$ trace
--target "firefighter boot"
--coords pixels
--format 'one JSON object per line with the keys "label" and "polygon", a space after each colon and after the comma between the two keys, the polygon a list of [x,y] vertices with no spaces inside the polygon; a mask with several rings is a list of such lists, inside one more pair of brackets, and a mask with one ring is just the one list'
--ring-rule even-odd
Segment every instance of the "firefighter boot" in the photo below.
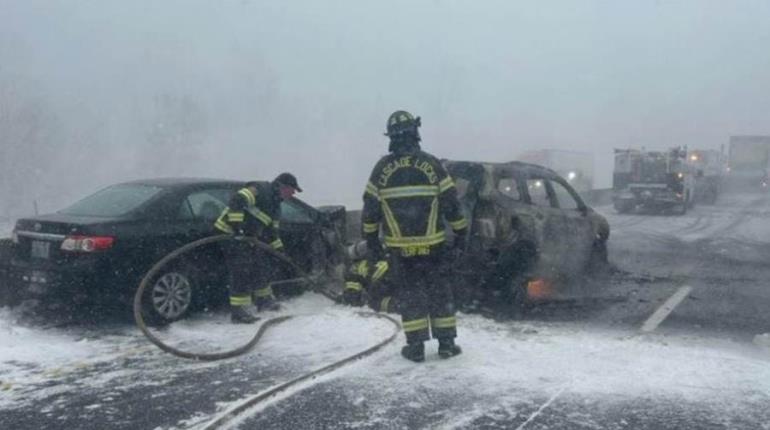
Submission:
{"label": "firefighter boot", "polygon": [[256,302],[257,310],[261,312],[264,311],[275,311],[280,310],[281,306],[277,302],[273,296],[269,296],[267,297],[263,297],[257,298]]}
{"label": "firefighter boot", "polygon": [[258,321],[260,318],[251,314],[248,309],[244,306],[231,306],[231,322],[235,324],[252,324]]}
{"label": "firefighter boot", "polygon": [[414,362],[422,362],[425,360],[424,343],[422,342],[415,342],[413,343],[408,343],[406,346],[402,347],[401,353],[403,357]]}
{"label": "firefighter boot", "polygon": [[461,354],[462,350],[459,346],[455,344],[453,338],[446,338],[442,339],[439,339],[439,344],[438,353],[440,358],[450,358],[457,355]]}

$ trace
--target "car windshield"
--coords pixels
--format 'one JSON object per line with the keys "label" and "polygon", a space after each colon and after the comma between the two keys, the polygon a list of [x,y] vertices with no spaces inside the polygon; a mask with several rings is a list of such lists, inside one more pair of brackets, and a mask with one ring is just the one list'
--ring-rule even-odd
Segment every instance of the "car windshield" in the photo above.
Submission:
{"label": "car windshield", "polygon": [[139,207],[161,191],[162,188],[154,186],[137,184],[121,184],[108,187],[97,192],[58,212],[67,215],[102,217],[113,217],[122,216]]}

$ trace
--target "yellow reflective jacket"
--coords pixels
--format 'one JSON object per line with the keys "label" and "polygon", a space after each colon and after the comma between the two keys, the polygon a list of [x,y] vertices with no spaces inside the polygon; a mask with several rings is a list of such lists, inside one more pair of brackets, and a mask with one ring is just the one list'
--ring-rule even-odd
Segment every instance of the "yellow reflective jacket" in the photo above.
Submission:
{"label": "yellow reflective jacket", "polygon": [[281,200],[271,183],[261,182],[256,185],[257,191],[256,195],[247,187],[241,188],[231,198],[228,204],[214,224],[215,228],[223,233],[243,235],[255,237],[276,249],[283,249],[283,244],[279,236],[280,204]]}
{"label": "yellow reflective jacket", "polygon": [[445,241],[444,220],[459,234],[464,234],[468,224],[461,211],[454,182],[438,159],[423,151],[416,149],[406,152],[394,152],[382,158],[374,167],[364,193],[364,206],[362,214],[362,225],[364,236],[369,241],[376,237],[382,227],[385,247],[399,249],[402,256],[427,255],[432,249]]}

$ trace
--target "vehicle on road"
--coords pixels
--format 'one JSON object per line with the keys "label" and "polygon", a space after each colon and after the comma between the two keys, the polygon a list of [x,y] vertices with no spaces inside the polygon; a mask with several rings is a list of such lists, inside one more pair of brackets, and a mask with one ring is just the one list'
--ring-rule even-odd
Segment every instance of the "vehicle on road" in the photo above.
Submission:
{"label": "vehicle on road", "polygon": [[696,203],[710,204],[715,204],[723,187],[724,175],[727,169],[727,161],[723,152],[718,150],[697,149],[695,150],[690,150],[687,155],[687,163],[690,165],[695,177],[695,199]]}
{"label": "vehicle on road", "polygon": [[615,162],[613,174],[613,206],[620,213],[627,213],[641,208],[658,212],[663,211],[671,211],[677,214],[685,214],[695,203],[695,180],[691,166],[686,161],[687,149],[680,147],[665,151],[652,151],[633,149],[615,149]]}
{"label": "vehicle on road", "polygon": [[[56,213],[19,219],[13,230],[13,245],[5,251],[8,281],[0,281],[7,302],[16,302],[25,297],[105,303],[129,303],[140,281],[151,266],[169,253],[185,244],[215,234],[213,223],[222,212],[232,194],[244,185],[240,181],[188,178],[170,179],[143,180],[118,184],[101,190]],[[171,321],[182,318],[191,310],[223,302],[227,298],[226,271],[218,245],[212,244],[183,257],[160,272],[147,289],[147,316],[156,321]],[[335,265],[342,264],[344,234],[345,210],[342,206],[313,207],[296,198],[282,203],[281,234],[288,255],[306,272],[322,276],[333,276]],[[280,264],[275,260],[263,260],[264,264]],[[279,271],[289,276],[288,269],[282,267]]]}
{"label": "vehicle on road", "polygon": [[770,136],[757,136],[745,135],[743,136],[731,136],[729,142],[727,183],[731,191],[740,192],[747,192],[766,191],[768,186],[768,176],[770,172]]}
{"label": "vehicle on road", "polygon": [[[550,168],[522,162],[494,163],[459,161],[443,161],[456,183],[459,197],[470,225],[468,248],[458,273],[462,281],[458,285],[471,286],[476,291],[465,291],[468,295],[486,298],[494,298],[502,304],[520,306],[530,300],[526,290],[535,281],[554,281],[579,277],[607,263],[607,241],[611,232],[607,220],[587,205],[566,179]],[[460,298],[459,303],[468,299]]]}

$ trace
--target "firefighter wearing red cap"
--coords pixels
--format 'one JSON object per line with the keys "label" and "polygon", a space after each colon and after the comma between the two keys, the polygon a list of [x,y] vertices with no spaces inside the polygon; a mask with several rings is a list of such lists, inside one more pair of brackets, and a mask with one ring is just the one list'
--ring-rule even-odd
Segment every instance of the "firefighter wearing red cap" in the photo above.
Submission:
{"label": "firefighter wearing red cap", "polygon": [[[290,199],[296,192],[302,192],[293,174],[283,172],[271,182],[248,182],[232,196],[227,207],[213,225],[219,232],[241,236],[254,237],[279,251],[284,249],[279,234],[280,204],[282,200]],[[250,310],[252,303],[252,296],[256,297],[257,310],[276,310],[279,306],[276,301],[269,283],[272,273],[260,259],[265,257],[252,245],[247,242],[235,240],[223,243],[222,249],[230,275],[230,295],[231,319],[233,323],[253,323],[259,319]]]}

